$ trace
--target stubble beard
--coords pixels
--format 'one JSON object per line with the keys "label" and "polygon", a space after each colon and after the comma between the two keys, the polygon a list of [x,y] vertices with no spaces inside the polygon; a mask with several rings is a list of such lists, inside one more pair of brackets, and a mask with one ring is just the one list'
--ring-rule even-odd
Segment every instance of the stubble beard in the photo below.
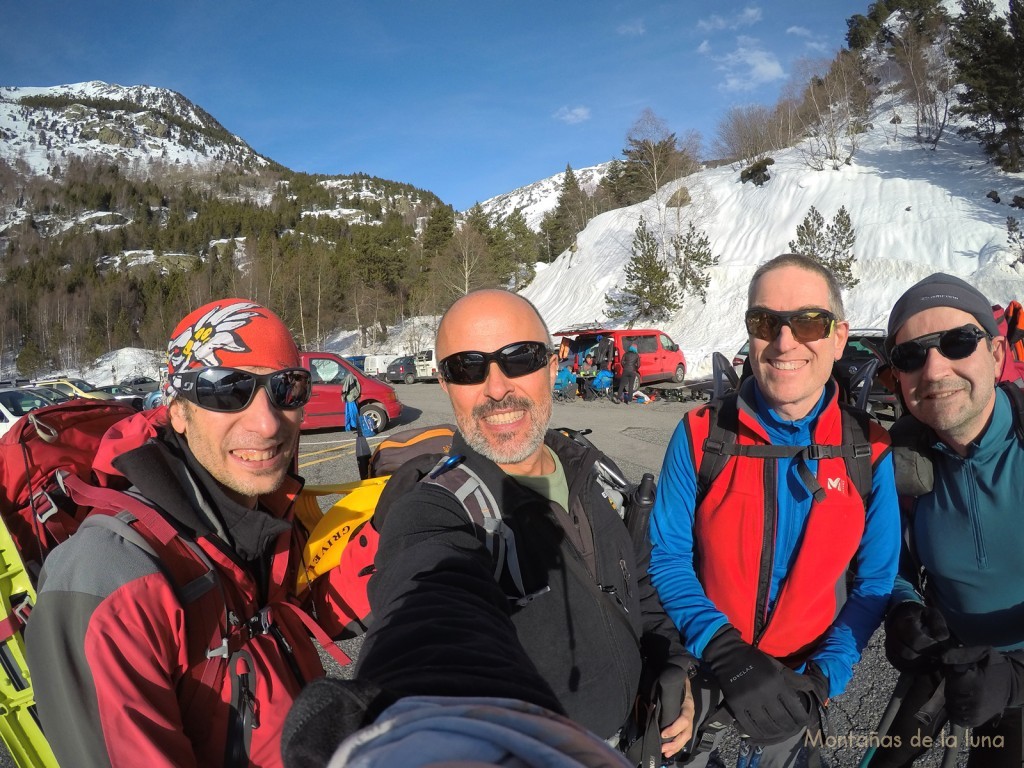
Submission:
{"label": "stubble beard", "polygon": [[[499,465],[517,464],[526,460],[534,454],[542,444],[551,418],[552,408],[550,401],[540,404],[526,398],[513,395],[509,395],[500,401],[477,406],[467,415],[457,415],[456,420],[460,431],[471,448],[481,455]],[[491,442],[478,425],[485,418],[495,412],[509,409],[521,409],[527,412],[529,425],[525,433],[510,433],[493,436],[496,442]]]}

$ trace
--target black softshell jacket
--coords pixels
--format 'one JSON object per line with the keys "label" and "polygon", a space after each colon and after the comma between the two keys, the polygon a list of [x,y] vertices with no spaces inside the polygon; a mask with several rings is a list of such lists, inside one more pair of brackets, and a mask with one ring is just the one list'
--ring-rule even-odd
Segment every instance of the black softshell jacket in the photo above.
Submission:
{"label": "black softshell jacket", "polygon": [[375,573],[369,584],[370,603],[375,620],[362,649],[357,673],[401,695],[446,694],[515,697],[564,713],[603,738],[612,737],[627,719],[640,681],[643,652],[656,667],[670,657],[682,665],[686,655],[646,573],[650,545],[635,553],[628,531],[597,480],[594,464],[602,454],[549,430],[544,441],[560,458],[569,484],[570,509],[566,511],[515,482],[494,463],[474,452],[457,432],[451,450],[480,476],[496,498],[503,517],[514,531],[527,593],[550,588],[524,606],[515,605],[494,575],[494,561],[458,501],[450,492],[431,484],[418,484],[390,505],[382,521],[376,521],[381,534]]}

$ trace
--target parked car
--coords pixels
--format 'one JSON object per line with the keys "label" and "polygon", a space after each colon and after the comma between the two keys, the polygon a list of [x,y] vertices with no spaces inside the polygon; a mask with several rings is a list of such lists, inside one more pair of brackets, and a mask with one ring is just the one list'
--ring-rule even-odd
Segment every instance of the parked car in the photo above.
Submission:
{"label": "parked car", "polygon": [[641,385],[670,380],[680,384],[685,380],[686,366],[685,357],[677,344],[665,333],[656,329],[613,329],[583,326],[563,329],[553,335],[568,343],[567,354],[573,370],[577,371],[580,363],[588,353],[595,353],[595,360],[600,360],[597,351],[600,339],[611,338],[613,342],[612,372],[618,377],[621,373],[621,358],[631,345],[636,346],[640,359],[640,373]]}
{"label": "parked car", "polygon": [[142,410],[150,410],[156,408],[162,404],[163,397],[162,396],[162,391],[159,389],[145,395],[142,406]]}
{"label": "parked car", "polygon": [[384,379],[389,365],[396,360],[400,356],[392,354],[374,354],[365,356],[363,371],[366,375]]}
{"label": "parked car", "polygon": [[82,379],[74,378],[55,378],[57,379],[40,380],[36,381],[35,385],[57,390],[73,398],[81,398],[105,400],[110,400],[114,399],[113,395],[99,391],[91,384]]}
{"label": "parked car", "polygon": [[416,381],[416,368],[413,356],[404,356],[398,358],[390,363],[387,368],[385,375],[386,381],[394,383],[401,382],[411,385]]}
{"label": "parked car", "polygon": [[145,376],[134,376],[122,380],[118,385],[140,395],[158,390],[160,386],[160,382],[152,378]]}
{"label": "parked car", "polygon": [[430,381],[434,381],[438,380],[437,362],[435,358],[433,349],[419,351],[413,356],[415,367],[415,375],[417,380]]}
{"label": "parked car", "polygon": [[366,355],[350,355],[343,358],[347,360],[360,371],[365,373],[365,365]]}
{"label": "parked car", "polygon": [[[877,358],[879,369],[888,363],[883,349],[887,331],[883,329],[850,329],[843,356],[834,365],[834,376],[846,387],[863,365]],[[872,386],[868,396],[868,407],[874,414],[879,409],[885,409],[891,412],[894,420],[902,415],[903,409],[898,397],[884,385],[876,374],[872,382]]]}
{"label": "parked car", "polygon": [[390,422],[400,416],[402,407],[393,387],[376,379],[368,377],[346,359],[330,352],[301,352],[301,365],[311,371],[313,383],[312,397],[306,406],[302,429],[333,428],[343,428],[345,423],[345,411],[341,383],[347,373],[352,372],[360,382],[361,394],[358,402],[360,415],[369,418],[376,432],[386,429]]}
{"label": "parked car", "polygon": [[38,394],[25,389],[15,388],[2,388],[0,392],[0,435],[5,434],[19,418],[36,409],[54,404]]}
{"label": "parked car", "polygon": [[113,384],[97,387],[96,389],[113,395],[115,399],[126,402],[137,410],[142,410],[144,398],[148,392],[143,393],[124,385]]}
{"label": "parked car", "polygon": [[31,392],[43,398],[52,404],[56,404],[70,401],[72,398],[64,393],[52,388],[37,386],[25,386],[20,388]]}

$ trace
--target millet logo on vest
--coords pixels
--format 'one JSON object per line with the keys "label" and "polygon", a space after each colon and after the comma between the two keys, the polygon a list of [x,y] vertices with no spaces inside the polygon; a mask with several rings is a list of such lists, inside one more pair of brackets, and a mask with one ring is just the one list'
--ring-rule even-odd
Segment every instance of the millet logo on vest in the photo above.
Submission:
{"label": "millet logo on vest", "polygon": [[837,491],[842,494],[845,494],[846,490],[846,485],[845,478],[839,477],[835,477],[826,479],[826,487],[827,491]]}

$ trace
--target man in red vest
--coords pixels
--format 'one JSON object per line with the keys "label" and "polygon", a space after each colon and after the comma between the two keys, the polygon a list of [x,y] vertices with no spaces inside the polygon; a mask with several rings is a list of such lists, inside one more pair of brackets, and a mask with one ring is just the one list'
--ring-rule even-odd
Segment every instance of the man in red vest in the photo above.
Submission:
{"label": "man in red vest", "polygon": [[[651,522],[652,556],[650,575],[689,651],[701,660],[701,673],[695,681],[696,721],[703,735],[687,765],[707,765],[712,742],[732,718],[745,741],[742,749],[760,753],[760,768],[793,765],[804,748],[818,743],[825,702],[845,689],[862,650],[882,619],[896,573],[900,539],[899,519],[887,433],[863,413],[858,417],[840,407],[838,385],[832,377],[833,363],[841,357],[848,333],[839,286],[831,272],[811,258],[786,253],[760,266],[750,283],[746,317],[753,377],[744,381],[736,393],[685,415],[667,447]],[[849,571],[855,574],[846,596]]]}

